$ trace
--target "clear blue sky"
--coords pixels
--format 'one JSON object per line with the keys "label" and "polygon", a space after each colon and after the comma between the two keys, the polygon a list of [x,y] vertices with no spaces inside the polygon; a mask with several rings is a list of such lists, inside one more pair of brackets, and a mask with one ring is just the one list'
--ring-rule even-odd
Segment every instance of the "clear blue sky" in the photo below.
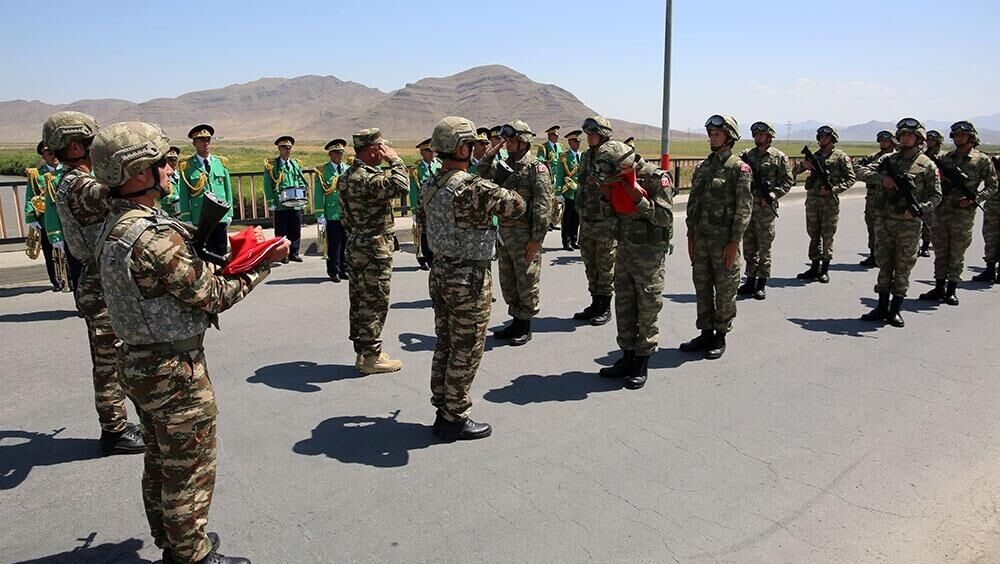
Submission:
{"label": "clear blue sky", "polygon": [[[83,3],[55,0],[39,11],[37,2],[4,2],[5,27],[0,100],[23,99],[59,103],[88,98],[118,98],[141,101],[273,76],[332,75],[389,91],[427,76],[446,76],[474,66],[497,63],[509,66],[537,81],[563,86],[604,115],[654,124],[660,123],[664,12],[661,1],[522,1],[334,2],[317,0],[272,2],[222,1],[125,2],[117,0]],[[965,0],[954,6],[931,0],[805,2],[781,0],[756,2],[677,0],[674,4],[672,127],[698,129],[710,113],[733,113],[743,122],[764,118],[780,123],[813,119],[846,125],[871,119],[894,120],[903,115],[946,120],[1000,112],[1000,76],[995,39],[1000,31],[1000,2]],[[60,20],[44,13],[59,8],[94,8],[92,15],[73,15],[67,36],[56,30]],[[72,37],[83,43],[63,50]]]}

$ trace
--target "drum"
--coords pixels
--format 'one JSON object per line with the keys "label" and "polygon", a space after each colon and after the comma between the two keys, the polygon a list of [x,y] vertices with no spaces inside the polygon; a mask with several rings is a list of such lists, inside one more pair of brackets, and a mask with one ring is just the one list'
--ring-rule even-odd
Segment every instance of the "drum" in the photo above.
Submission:
{"label": "drum", "polygon": [[305,187],[294,187],[284,189],[279,192],[279,202],[282,207],[293,208],[303,207],[307,205],[308,201]]}

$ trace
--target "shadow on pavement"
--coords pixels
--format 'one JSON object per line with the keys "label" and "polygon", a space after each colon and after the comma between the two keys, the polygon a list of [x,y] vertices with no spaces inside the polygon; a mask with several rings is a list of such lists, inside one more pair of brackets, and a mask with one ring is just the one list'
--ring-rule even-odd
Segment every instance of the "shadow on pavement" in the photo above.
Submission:
{"label": "shadow on pavement", "polygon": [[622,381],[598,377],[596,369],[593,373],[575,371],[545,376],[529,374],[520,376],[504,387],[490,390],[484,394],[484,399],[494,403],[510,403],[521,406],[533,403],[576,401],[585,400],[591,393],[604,392],[622,389]]}
{"label": "shadow on pavement", "polygon": [[70,551],[30,560],[20,561],[15,564],[152,564],[154,561],[147,560],[139,556],[138,552],[142,549],[144,544],[142,540],[134,538],[116,543],[107,543],[91,546],[97,532],[91,532],[88,537],[76,539],[84,544]]}
{"label": "shadow on pavement", "polygon": [[811,281],[801,280],[793,277],[791,278],[769,278],[767,284],[768,287],[779,288],[802,287],[806,286]]}
{"label": "shadow on pavement", "polygon": [[429,426],[418,423],[398,422],[398,410],[391,417],[351,416],[334,417],[321,422],[312,432],[312,436],[295,444],[292,449],[295,453],[309,456],[322,455],[350,464],[362,464],[382,468],[392,468],[408,465],[410,451],[425,448],[437,442]]}
{"label": "shadow on pavement", "polygon": [[695,294],[665,294],[662,296],[672,302],[682,304],[696,303],[697,299]]}
{"label": "shadow on pavement", "polygon": [[[917,313],[934,311],[942,307],[948,307],[937,301],[929,301],[920,300],[914,297],[904,299],[901,309],[902,312],[912,312]],[[869,308],[861,313],[866,313],[870,310],[875,308],[877,304],[877,298],[861,298],[862,307]]]}
{"label": "shadow on pavement", "polygon": [[561,256],[553,258],[550,262],[550,266],[556,266],[573,264],[582,262],[582,258],[579,254],[569,255]]}
{"label": "shadow on pavement", "polygon": [[576,328],[584,324],[571,318],[545,317],[535,317],[532,321],[532,333],[565,333],[574,332]]}
{"label": "shadow on pavement", "polygon": [[[676,368],[688,362],[703,360],[704,358],[702,352],[694,353],[685,353],[678,350],[680,349],[669,349],[661,348],[651,355],[648,366],[649,369],[661,369]],[[610,366],[621,357],[621,352],[616,350],[610,352],[604,356],[595,359],[596,363],[601,366]]]}
{"label": "shadow on pavement", "polygon": [[272,285],[291,285],[312,284],[316,284],[330,281],[328,277],[302,277],[298,278],[268,280],[265,284]]}
{"label": "shadow on pavement", "polygon": [[835,271],[858,272],[864,272],[872,270],[878,270],[855,263],[831,263],[828,270]]}
{"label": "shadow on pavement", "polygon": [[102,457],[98,441],[94,439],[68,438],[56,438],[63,429],[59,429],[49,433],[14,430],[0,430],[0,490],[12,489],[20,485],[28,476],[33,468],[94,459]]}
{"label": "shadow on pavement", "polygon": [[390,305],[390,309],[423,309],[432,308],[432,300],[430,298],[407,302],[395,302]]}
{"label": "shadow on pavement", "polygon": [[393,272],[416,272],[422,269],[418,266],[397,266],[393,268]]}
{"label": "shadow on pavement", "polygon": [[436,343],[436,336],[419,334],[408,332],[399,334],[399,339],[403,350],[408,352],[429,351],[434,350]]}
{"label": "shadow on pavement", "polygon": [[51,286],[28,286],[24,287],[18,287],[0,288],[0,298],[13,297],[21,295],[42,293],[51,291],[52,290]]}
{"label": "shadow on pavement", "polygon": [[0,323],[21,323],[43,321],[57,321],[78,316],[77,311],[65,310],[52,310],[50,311],[41,311],[25,313],[0,315]]}
{"label": "shadow on pavement", "polygon": [[296,361],[262,367],[256,370],[254,375],[247,378],[247,383],[261,383],[272,388],[306,393],[322,391],[318,385],[343,380],[363,377],[352,365],[320,365],[314,362],[304,361]]}
{"label": "shadow on pavement", "polygon": [[859,312],[858,316],[853,318],[836,319],[832,318],[826,319],[812,319],[790,318],[787,320],[798,325],[806,330],[816,332],[824,332],[832,335],[858,337],[865,337],[867,333],[872,333],[887,325],[881,322],[876,322],[864,321],[859,318],[861,314],[866,312]]}

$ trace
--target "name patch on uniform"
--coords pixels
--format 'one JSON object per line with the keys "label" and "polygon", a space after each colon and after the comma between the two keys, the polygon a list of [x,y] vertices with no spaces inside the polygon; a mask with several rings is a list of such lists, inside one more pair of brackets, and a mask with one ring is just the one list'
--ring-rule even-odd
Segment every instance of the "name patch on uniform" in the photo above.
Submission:
{"label": "name patch on uniform", "polygon": [[845,155],[846,162],[849,164],[852,162],[851,159],[852,158],[848,155]]}
{"label": "name patch on uniform", "polygon": [[668,177],[664,175],[664,176],[661,177],[661,187],[666,188],[670,187],[670,182],[669,177]]}
{"label": "name patch on uniform", "polygon": [[538,172],[547,174],[548,170],[545,164],[539,162],[536,167]]}
{"label": "name patch on uniform", "polygon": [[741,171],[744,173],[750,173],[752,172],[750,166],[746,163],[741,161],[740,165]]}

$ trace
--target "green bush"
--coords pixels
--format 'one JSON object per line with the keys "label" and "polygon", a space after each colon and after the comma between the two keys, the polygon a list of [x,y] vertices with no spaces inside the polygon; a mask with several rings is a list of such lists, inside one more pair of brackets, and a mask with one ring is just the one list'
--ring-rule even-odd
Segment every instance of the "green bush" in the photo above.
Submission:
{"label": "green bush", "polygon": [[0,153],[0,175],[5,175],[24,176],[24,168],[38,167],[41,160],[33,151],[4,151]]}

